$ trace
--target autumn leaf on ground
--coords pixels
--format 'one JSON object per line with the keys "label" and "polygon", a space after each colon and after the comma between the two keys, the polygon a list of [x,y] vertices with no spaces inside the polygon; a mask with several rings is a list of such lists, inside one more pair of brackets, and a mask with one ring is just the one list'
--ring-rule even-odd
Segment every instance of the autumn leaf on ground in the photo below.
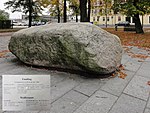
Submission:
{"label": "autumn leaf on ground", "polygon": [[150,81],[148,81],[147,84],[150,85]]}
{"label": "autumn leaf on ground", "polygon": [[0,58],[2,58],[7,57],[5,55],[9,52],[11,51],[7,50],[2,50],[4,51],[0,51]]}
{"label": "autumn leaf on ground", "polygon": [[145,34],[137,34],[134,32],[127,32],[123,31],[123,29],[121,28],[117,30],[119,31],[115,31],[114,28],[102,28],[109,32],[116,35],[120,38],[122,45],[129,46],[136,46],[140,48],[144,48],[145,49],[150,48],[150,40],[149,36],[150,38],[150,33],[148,32],[143,33]]}
{"label": "autumn leaf on ground", "polygon": [[128,75],[125,73],[120,71],[118,72],[119,76],[117,77],[124,79],[126,79],[124,78]]}
{"label": "autumn leaf on ground", "polygon": [[138,62],[145,62],[142,60],[138,60]]}
{"label": "autumn leaf on ground", "polygon": [[124,78],[128,75],[125,73],[121,71],[126,69],[124,68],[125,67],[121,64],[116,71],[116,72],[111,75],[113,77],[114,77],[118,75],[119,78],[126,79]]}
{"label": "autumn leaf on ground", "polygon": [[136,58],[145,59],[149,57],[150,56],[139,54],[135,54],[131,55],[132,58]]}
{"label": "autumn leaf on ground", "polygon": [[119,67],[120,70],[125,70],[124,66],[121,64]]}
{"label": "autumn leaf on ground", "polygon": [[113,73],[112,73],[111,77],[115,77],[119,74],[115,72]]}

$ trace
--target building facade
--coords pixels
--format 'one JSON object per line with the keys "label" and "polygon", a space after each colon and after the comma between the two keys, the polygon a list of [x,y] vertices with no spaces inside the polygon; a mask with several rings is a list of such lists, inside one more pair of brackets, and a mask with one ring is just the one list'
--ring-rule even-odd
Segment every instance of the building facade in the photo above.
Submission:
{"label": "building facade", "polygon": [[[105,24],[110,25],[114,25],[119,22],[125,21],[129,21],[131,24],[135,22],[134,21],[132,17],[128,17],[125,15],[118,13],[119,14],[114,14],[113,10],[111,10],[111,7],[114,2],[113,0],[109,3],[108,2],[106,6],[105,3],[103,0],[96,0],[98,1],[94,3],[92,8],[91,11],[91,17],[90,21],[94,23],[94,24],[107,25]],[[141,22],[144,25],[150,25],[150,15],[143,15],[145,16],[140,16]],[[124,2],[127,0],[122,0],[122,2]]]}

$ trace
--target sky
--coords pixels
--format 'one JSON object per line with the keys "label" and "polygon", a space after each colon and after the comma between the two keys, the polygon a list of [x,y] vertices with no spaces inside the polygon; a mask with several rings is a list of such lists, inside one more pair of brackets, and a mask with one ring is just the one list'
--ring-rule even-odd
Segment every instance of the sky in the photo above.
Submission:
{"label": "sky", "polygon": [[22,18],[22,14],[23,13],[19,12],[12,13],[11,10],[6,10],[4,4],[4,3],[8,1],[9,0],[0,0],[0,9],[3,10],[4,10],[10,14],[10,19],[21,19]]}
{"label": "sky", "polygon": [[[5,10],[5,12],[8,12],[10,16],[10,19],[21,19],[22,18],[22,14],[24,14],[20,12],[16,12],[12,13],[11,10],[5,9],[6,6],[4,6],[4,3],[10,0],[0,0],[0,8],[1,10]],[[46,11],[41,12],[45,15],[49,14],[47,13],[47,9],[44,10]]]}

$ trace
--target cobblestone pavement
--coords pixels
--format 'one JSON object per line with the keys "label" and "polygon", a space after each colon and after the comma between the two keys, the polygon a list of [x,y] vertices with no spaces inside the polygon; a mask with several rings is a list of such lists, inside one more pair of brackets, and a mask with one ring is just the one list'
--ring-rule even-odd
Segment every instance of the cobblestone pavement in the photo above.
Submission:
{"label": "cobblestone pavement", "polygon": [[[76,74],[71,74],[63,72],[52,71],[45,69],[40,69],[27,66],[18,61],[15,56],[8,52],[4,58],[0,58],[0,75],[7,74],[22,74],[20,75],[27,74],[31,75],[38,74],[51,74],[51,111],[47,112],[48,113],[150,113],[150,85],[146,84],[149,80],[150,82],[150,53],[144,49],[140,49],[136,47],[127,47],[122,59],[122,63],[126,69],[124,71],[127,75],[125,79],[122,79],[117,76],[112,78],[100,79],[94,79],[86,78]],[[0,51],[7,50],[7,46],[10,38],[10,36],[4,34],[0,36]],[[1,84],[2,80],[2,77],[0,77],[0,108],[2,104],[1,98],[2,100],[2,88]],[[137,58],[132,58],[133,53],[138,56],[142,55],[143,56],[149,56],[145,59]],[[0,110],[0,113],[19,113],[17,112],[8,112]],[[47,113],[44,110],[39,113]],[[36,112],[29,112],[32,113],[38,113]],[[25,111],[24,113],[30,113]],[[21,113],[23,112],[18,112]]]}

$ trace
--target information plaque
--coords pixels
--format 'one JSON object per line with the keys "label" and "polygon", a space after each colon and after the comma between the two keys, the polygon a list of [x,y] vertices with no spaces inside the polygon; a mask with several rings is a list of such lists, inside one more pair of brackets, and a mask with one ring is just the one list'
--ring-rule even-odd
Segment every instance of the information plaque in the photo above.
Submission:
{"label": "information plaque", "polygon": [[50,110],[50,75],[2,75],[2,110],[5,111],[45,111]]}

